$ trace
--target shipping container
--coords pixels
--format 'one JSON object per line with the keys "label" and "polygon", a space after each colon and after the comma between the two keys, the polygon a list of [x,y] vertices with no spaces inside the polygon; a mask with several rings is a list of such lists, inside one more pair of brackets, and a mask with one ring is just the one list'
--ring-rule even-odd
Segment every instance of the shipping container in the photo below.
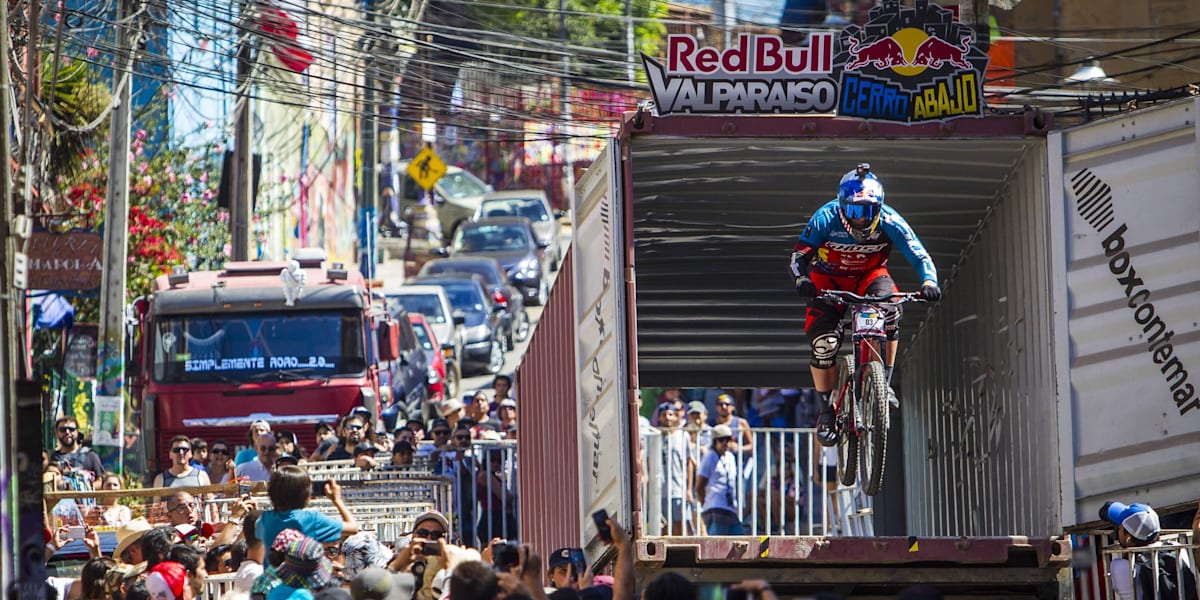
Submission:
{"label": "shipping container", "polygon": [[[1171,511],[1200,496],[1200,412],[1190,374],[1200,362],[1200,331],[1187,299],[1200,280],[1200,157],[1196,145],[1198,101],[1190,99],[1058,131],[1049,115],[1038,112],[925,125],[902,125],[813,116],[627,114],[620,133],[580,181],[574,213],[573,282],[579,428],[579,540],[596,556],[590,512],[604,507],[635,532],[640,577],[678,568],[700,581],[719,581],[778,566],[803,569],[785,578],[798,591],[860,579],[860,592],[894,590],[852,569],[865,563],[907,567],[892,582],[915,581],[912,570],[930,562],[959,568],[937,582],[1010,580],[1032,595],[1067,594],[1055,583],[1071,552],[1063,532],[1098,526],[1098,508],[1105,500],[1140,501]],[[897,375],[902,405],[893,417],[893,445],[877,512],[900,506],[902,531],[893,522],[872,540],[644,536],[640,527],[635,391],[642,387],[809,387],[802,301],[795,297],[787,265],[795,237],[814,210],[834,196],[839,178],[859,162],[869,162],[887,189],[887,202],[902,213],[933,255],[945,293],[938,305],[906,305]],[[889,264],[901,290],[917,288],[916,274],[898,253]],[[540,336],[566,334],[536,331],[529,361],[536,358]],[[522,378],[536,379],[537,369],[522,367]]]}

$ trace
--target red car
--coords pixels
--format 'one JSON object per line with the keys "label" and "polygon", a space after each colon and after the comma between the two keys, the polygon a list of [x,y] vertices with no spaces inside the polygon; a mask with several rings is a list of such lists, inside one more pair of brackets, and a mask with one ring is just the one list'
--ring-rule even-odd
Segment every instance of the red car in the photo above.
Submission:
{"label": "red car", "polygon": [[447,361],[446,355],[452,351],[451,347],[443,347],[436,338],[433,330],[423,314],[417,313],[408,313],[419,344],[426,353],[430,370],[428,376],[429,402],[439,402],[447,398],[457,397],[460,377],[457,364]]}

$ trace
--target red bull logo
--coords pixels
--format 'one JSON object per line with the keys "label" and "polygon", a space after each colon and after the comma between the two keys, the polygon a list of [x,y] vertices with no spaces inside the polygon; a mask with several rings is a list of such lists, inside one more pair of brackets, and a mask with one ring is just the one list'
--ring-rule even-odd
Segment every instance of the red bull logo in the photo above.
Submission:
{"label": "red bull logo", "polygon": [[912,8],[901,6],[897,0],[886,0],[871,9],[869,22],[863,27],[850,25],[839,36],[840,51],[835,60],[835,73],[839,80],[839,115],[908,122],[939,120],[982,114],[982,74],[987,68],[987,55],[974,45],[974,31],[954,18],[953,13],[925,0],[917,0]]}

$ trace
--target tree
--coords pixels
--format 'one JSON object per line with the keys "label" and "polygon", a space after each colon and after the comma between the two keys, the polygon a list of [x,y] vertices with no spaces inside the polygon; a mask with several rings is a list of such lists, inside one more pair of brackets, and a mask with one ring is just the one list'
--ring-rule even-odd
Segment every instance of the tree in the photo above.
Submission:
{"label": "tree", "polygon": [[108,119],[103,119],[111,102],[111,94],[106,85],[93,81],[93,72],[84,61],[64,57],[56,64],[52,55],[46,55],[42,61],[40,77],[44,83],[41,94],[44,101],[51,102],[50,111],[51,116],[48,140],[47,171],[51,178],[76,174],[82,163],[78,160],[87,147],[106,138],[108,130]]}

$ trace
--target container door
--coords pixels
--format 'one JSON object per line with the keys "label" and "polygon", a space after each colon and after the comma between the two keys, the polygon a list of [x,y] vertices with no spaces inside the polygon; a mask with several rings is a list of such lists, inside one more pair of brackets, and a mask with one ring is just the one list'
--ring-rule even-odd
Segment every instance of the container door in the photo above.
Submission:
{"label": "container door", "polygon": [[[581,539],[586,542],[596,536],[591,514],[603,508],[624,526],[632,527],[632,495],[629,453],[628,355],[626,344],[625,291],[622,274],[625,247],[622,196],[621,147],[614,139],[583,176],[577,186],[573,235],[574,284],[579,414],[580,515]],[[586,548],[593,559],[598,549],[594,546]]]}
{"label": "container door", "polygon": [[1107,119],[1052,134],[1049,140],[1050,202],[1059,222],[1053,227],[1056,277],[1055,301],[1061,454],[1062,508],[1064,526],[1098,520],[1098,509],[1105,500],[1138,501],[1161,507],[1198,498],[1195,475],[1200,472],[1200,334],[1196,295],[1200,288],[1200,175],[1196,142],[1200,103],[1191,99]]}

